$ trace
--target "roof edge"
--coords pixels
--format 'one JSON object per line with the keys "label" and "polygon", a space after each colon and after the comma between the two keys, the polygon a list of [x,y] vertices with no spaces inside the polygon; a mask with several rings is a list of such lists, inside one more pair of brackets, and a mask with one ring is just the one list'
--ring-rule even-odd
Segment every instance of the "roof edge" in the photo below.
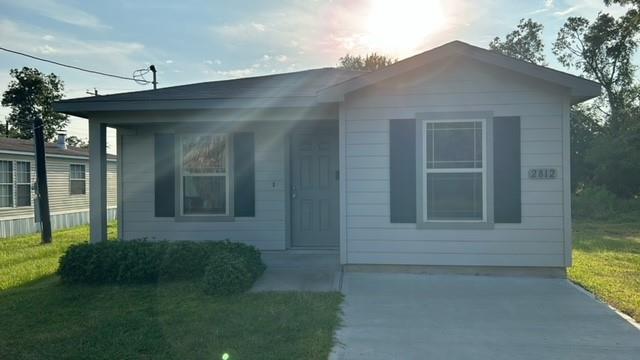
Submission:
{"label": "roof edge", "polygon": [[344,95],[362,88],[399,75],[403,73],[455,55],[465,56],[472,59],[496,66],[568,88],[572,98],[572,103],[578,103],[599,96],[601,92],[601,85],[594,81],[561,71],[520,60],[457,40],[439,46],[395,63],[383,69],[353,78],[323,89],[318,92],[318,102],[339,102],[344,100]]}

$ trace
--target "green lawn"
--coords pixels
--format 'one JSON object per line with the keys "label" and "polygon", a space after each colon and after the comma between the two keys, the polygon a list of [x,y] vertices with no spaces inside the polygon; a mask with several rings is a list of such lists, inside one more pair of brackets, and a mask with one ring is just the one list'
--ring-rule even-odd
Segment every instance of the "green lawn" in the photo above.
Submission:
{"label": "green lawn", "polygon": [[620,310],[632,316],[636,321],[640,321],[640,222],[628,223],[606,223],[582,222],[578,221],[574,226],[574,240],[573,265],[569,270],[569,278]]}
{"label": "green lawn", "polygon": [[[14,237],[0,240],[0,292],[10,288],[23,285],[33,281],[40,280],[44,277],[50,276],[57,270],[59,258],[70,245],[86,242],[89,236],[89,230],[88,225],[74,228],[54,232],[53,236],[54,240],[52,244],[41,245],[40,234],[34,234]],[[116,222],[108,224],[108,239],[115,239],[117,235]]]}
{"label": "green lawn", "polygon": [[[204,295],[197,282],[162,283],[157,285],[115,286],[98,286],[62,285],[54,274],[59,257],[70,244],[83,242],[88,236],[87,226],[55,233],[53,245],[41,246],[37,235],[0,240],[0,359],[47,359],[56,358],[87,359],[221,359],[223,353],[229,353],[230,360],[245,359],[326,359],[333,343],[333,334],[340,321],[339,307],[343,297],[338,293],[272,293],[250,294],[224,298],[215,298]],[[114,237],[115,227],[114,223],[110,229],[110,236]]]}

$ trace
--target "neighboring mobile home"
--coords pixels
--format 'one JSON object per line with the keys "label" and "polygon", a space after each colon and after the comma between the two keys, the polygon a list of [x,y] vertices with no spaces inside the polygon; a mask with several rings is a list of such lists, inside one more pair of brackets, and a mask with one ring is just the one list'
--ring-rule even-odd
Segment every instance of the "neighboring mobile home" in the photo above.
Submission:
{"label": "neighboring mobile home", "polygon": [[92,241],[105,239],[105,126],[117,128],[121,175],[119,179],[119,229],[121,239],[150,238],[176,240],[229,240],[245,242],[266,250],[305,249],[338,249],[341,263],[355,267],[365,265],[434,265],[488,267],[532,267],[562,271],[571,264],[569,106],[600,95],[600,86],[596,82],[518,60],[455,41],[370,73],[328,68],[234,80],[201,83],[154,90],[58,101],[57,111],[90,119]]}
{"label": "neighboring mobile home", "polygon": [[[40,229],[34,218],[36,169],[33,140],[26,140],[0,137],[0,238],[35,232]],[[88,190],[89,172],[88,149],[66,147],[64,136],[60,135],[57,143],[47,143],[45,150],[52,229],[59,229],[88,223],[89,215],[89,195]],[[115,219],[116,211],[117,163],[116,157],[109,154],[107,159],[108,177],[108,192],[107,219]]]}

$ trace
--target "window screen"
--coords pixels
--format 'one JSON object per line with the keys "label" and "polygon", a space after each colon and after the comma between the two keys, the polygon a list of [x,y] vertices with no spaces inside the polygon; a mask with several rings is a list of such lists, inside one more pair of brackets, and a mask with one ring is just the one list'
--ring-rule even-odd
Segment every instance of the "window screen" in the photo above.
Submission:
{"label": "window screen", "polygon": [[484,121],[425,121],[424,163],[425,221],[469,221],[481,221],[484,217],[484,173],[485,169],[484,156]]}

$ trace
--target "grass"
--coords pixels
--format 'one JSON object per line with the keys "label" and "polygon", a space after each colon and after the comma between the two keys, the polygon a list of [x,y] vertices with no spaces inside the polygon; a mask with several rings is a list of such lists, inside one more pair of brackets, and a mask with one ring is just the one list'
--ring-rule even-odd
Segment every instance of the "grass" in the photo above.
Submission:
{"label": "grass", "polygon": [[204,295],[195,283],[186,283],[122,287],[110,286],[94,287],[61,285],[55,281],[48,281],[43,285],[11,290],[0,295],[0,359],[45,359],[58,358],[63,354],[66,359],[220,359],[223,353],[228,353],[231,360],[246,359],[326,359],[333,343],[333,332],[339,321],[338,311],[342,296],[337,293],[271,293],[249,294],[234,297],[214,298]]}
{"label": "grass", "polygon": [[[219,298],[204,295],[198,282],[179,282],[129,286],[86,286],[61,284],[55,273],[59,258],[68,246],[86,241],[88,237],[88,226],[55,232],[53,245],[40,245],[38,235],[24,236],[0,240],[0,359],[47,359],[52,358],[87,359],[221,359],[223,353],[228,353],[231,360],[250,359],[326,359],[334,342],[333,334],[340,321],[339,308],[343,297],[338,293],[261,293]],[[115,235],[115,224],[110,224],[109,234],[112,239]]]}
{"label": "grass", "polygon": [[[26,284],[54,274],[58,266],[59,258],[70,245],[81,243],[86,243],[89,236],[89,226],[81,226],[54,232],[52,244],[42,245],[39,233],[19,236],[4,239],[0,239],[0,291]],[[113,222],[108,225],[108,238],[112,240],[117,236],[117,224]]]}
{"label": "grass", "polygon": [[582,286],[613,306],[632,317],[637,321],[640,321],[640,222],[617,223],[614,219],[607,222],[597,222],[577,221],[574,225],[574,239],[573,264],[568,273],[571,280]]}

